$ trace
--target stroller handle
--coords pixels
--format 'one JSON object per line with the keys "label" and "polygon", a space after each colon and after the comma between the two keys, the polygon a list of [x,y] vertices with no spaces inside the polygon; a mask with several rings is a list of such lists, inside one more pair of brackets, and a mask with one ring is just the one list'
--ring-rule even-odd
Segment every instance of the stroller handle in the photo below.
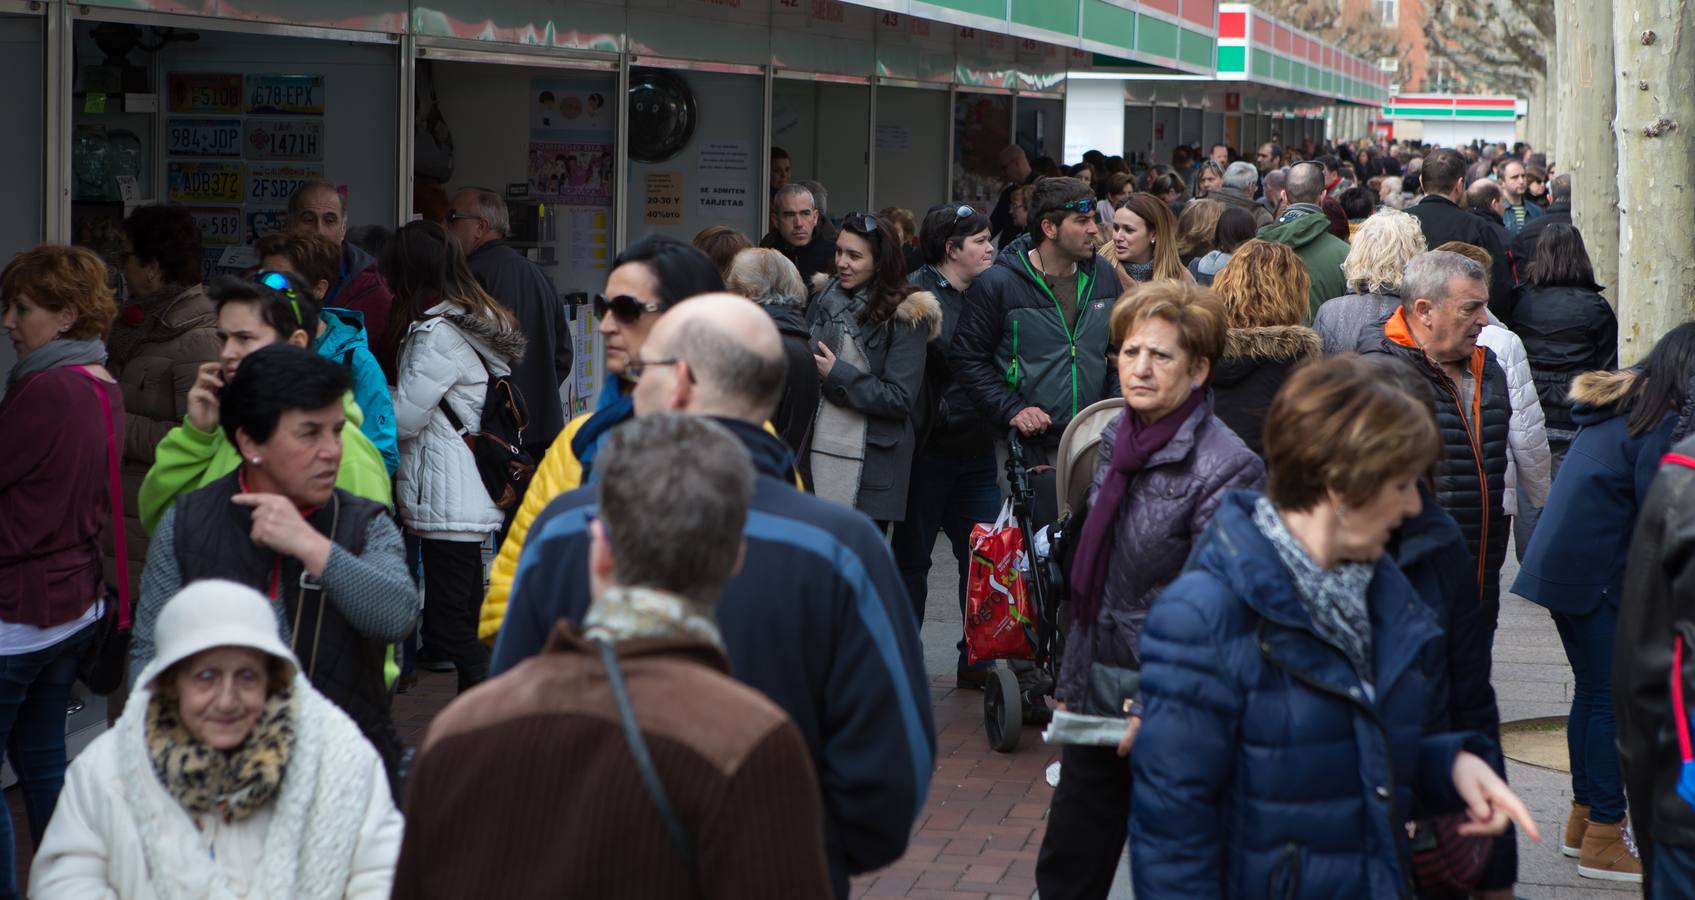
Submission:
{"label": "stroller handle", "polygon": [[1018,463],[1022,467],[1024,456],[1024,450],[1022,442],[1022,433],[1018,427],[1010,427],[1008,434],[1008,450],[1010,459]]}

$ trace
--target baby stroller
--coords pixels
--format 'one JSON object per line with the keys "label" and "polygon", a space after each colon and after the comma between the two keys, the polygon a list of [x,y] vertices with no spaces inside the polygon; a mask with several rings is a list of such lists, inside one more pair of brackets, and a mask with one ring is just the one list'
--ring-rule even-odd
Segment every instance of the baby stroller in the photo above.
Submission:
{"label": "baby stroller", "polygon": [[[1020,434],[1015,428],[1009,432],[1007,470],[1013,514],[1028,555],[1028,582],[1034,615],[1030,638],[1034,660],[1001,660],[984,686],[984,722],[988,743],[997,752],[1013,752],[1018,746],[1024,724],[1045,725],[1052,715],[1044,698],[1053,694],[1063,650],[1063,627],[1068,609],[1067,571],[1095,466],[1100,433],[1123,406],[1123,399],[1113,398],[1088,406],[1068,425],[1060,441],[1055,466],[1027,467]],[[1043,527],[1048,527],[1048,541],[1039,545],[1036,539]]]}

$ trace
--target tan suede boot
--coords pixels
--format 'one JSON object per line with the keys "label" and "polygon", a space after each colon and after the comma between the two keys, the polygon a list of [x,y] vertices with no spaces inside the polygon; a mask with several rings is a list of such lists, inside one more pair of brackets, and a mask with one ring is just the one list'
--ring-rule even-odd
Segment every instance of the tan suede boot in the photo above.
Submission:
{"label": "tan suede boot", "polygon": [[1642,869],[1627,817],[1618,823],[1602,824],[1587,820],[1579,860],[1578,872],[1580,876],[1595,879],[1637,883],[1642,882]]}
{"label": "tan suede boot", "polygon": [[1590,807],[1586,805],[1580,805],[1572,801],[1571,808],[1565,828],[1561,850],[1564,856],[1575,858],[1580,857]]}

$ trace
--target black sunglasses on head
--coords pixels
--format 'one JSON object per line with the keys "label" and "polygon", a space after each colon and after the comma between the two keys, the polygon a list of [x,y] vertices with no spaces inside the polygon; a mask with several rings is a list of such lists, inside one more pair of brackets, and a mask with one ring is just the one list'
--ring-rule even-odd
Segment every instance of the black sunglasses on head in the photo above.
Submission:
{"label": "black sunglasses on head", "polygon": [[868,213],[849,213],[843,220],[843,227],[858,234],[869,237],[879,234],[878,220],[875,215]]}
{"label": "black sunglasses on head", "polygon": [[648,303],[628,295],[620,295],[609,298],[602,295],[596,295],[593,300],[593,312],[596,319],[604,319],[609,312],[621,325],[634,325],[643,313],[663,311],[661,305],[656,303]]}

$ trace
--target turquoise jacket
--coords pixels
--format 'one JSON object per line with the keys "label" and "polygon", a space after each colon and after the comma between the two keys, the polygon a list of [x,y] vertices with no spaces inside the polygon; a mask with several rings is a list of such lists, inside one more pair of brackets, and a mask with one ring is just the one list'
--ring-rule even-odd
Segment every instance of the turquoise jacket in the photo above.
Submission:
{"label": "turquoise jacket", "polygon": [[313,341],[318,353],[347,367],[352,375],[354,397],[365,417],[360,429],[378,450],[389,475],[393,476],[399,464],[396,428],[393,405],[386,378],[369,346],[365,332],[362,313],[353,310],[327,307],[320,312],[326,329]]}

